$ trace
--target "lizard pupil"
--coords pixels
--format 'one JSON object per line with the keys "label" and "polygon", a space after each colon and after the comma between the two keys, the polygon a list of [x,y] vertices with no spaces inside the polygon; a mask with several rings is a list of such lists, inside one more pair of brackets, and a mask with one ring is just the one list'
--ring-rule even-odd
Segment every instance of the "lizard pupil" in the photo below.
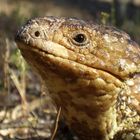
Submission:
{"label": "lizard pupil", "polygon": [[85,35],[81,34],[77,34],[73,39],[77,42],[79,43],[83,43],[86,39]]}
{"label": "lizard pupil", "polygon": [[35,34],[36,37],[39,37],[40,33],[39,31],[36,31]]}

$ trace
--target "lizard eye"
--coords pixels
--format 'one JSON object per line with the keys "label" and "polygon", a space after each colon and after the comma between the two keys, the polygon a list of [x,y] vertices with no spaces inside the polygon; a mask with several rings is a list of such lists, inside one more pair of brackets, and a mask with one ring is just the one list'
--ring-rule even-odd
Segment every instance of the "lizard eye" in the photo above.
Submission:
{"label": "lizard eye", "polygon": [[77,33],[75,34],[74,34],[72,38],[72,42],[76,45],[81,46],[86,45],[88,43],[88,39],[86,35],[83,33]]}
{"label": "lizard eye", "polygon": [[83,43],[86,39],[85,35],[81,34],[77,34],[73,39],[77,42],[79,43]]}

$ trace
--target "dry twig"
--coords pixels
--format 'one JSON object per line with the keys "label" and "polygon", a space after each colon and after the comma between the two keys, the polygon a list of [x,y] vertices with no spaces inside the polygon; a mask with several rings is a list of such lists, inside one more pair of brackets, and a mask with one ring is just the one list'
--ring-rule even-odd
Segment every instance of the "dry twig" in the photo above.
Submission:
{"label": "dry twig", "polygon": [[60,107],[57,114],[55,122],[54,131],[53,129],[52,135],[50,139],[50,140],[54,140],[54,138],[56,134],[58,128],[58,124],[61,112],[61,107]]}
{"label": "dry twig", "polygon": [[8,93],[9,94],[10,87],[9,76],[9,63],[10,51],[9,47],[10,49],[9,45],[9,41],[6,37],[5,41],[6,45],[5,47],[5,51],[3,56],[4,60],[4,68],[3,66],[4,74],[4,93],[7,94]]}

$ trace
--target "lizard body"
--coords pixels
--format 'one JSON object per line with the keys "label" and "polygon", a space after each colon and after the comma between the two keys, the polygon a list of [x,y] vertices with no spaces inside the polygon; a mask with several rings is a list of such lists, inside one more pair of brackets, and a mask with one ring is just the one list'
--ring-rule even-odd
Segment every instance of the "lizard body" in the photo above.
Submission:
{"label": "lizard body", "polygon": [[33,66],[37,72],[43,79],[49,91],[50,95],[55,102],[57,106],[62,108],[62,115],[71,129],[77,134],[80,139],[85,140],[136,140],[140,139],[140,48],[127,34],[113,27],[104,26],[77,19],[69,18],[43,17],[45,18],[39,18],[28,21],[26,25],[21,28],[17,34],[16,41],[20,49],[22,54],[29,64]]}

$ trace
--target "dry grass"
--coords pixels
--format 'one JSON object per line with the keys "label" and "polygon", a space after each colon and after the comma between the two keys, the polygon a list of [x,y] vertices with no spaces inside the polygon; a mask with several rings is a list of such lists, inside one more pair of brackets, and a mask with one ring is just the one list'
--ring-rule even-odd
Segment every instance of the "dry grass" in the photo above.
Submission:
{"label": "dry grass", "polygon": [[[38,138],[46,138],[51,136],[51,130],[53,126],[56,113],[55,107],[53,106],[50,99],[47,95],[44,90],[39,94],[43,96],[29,94],[27,88],[31,88],[32,91],[34,87],[30,87],[30,85],[28,79],[29,70],[25,67],[27,67],[21,55],[18,55],[16,59],[20,62],[19,69],[16,68],[16,64],[12,63],[11,65],[11,60],[10,48],[16,48],[11,46],[11,44],[15,44],[10,41],[10,40],[6,38],[5,41],[6,42],[2,45],[5,45],[5,50],[3,54],[3,64],[4,64],[1,70],[5,71],[4,72],[3,81],[4,85],[3,89],[0,94],[1,99],[5,98],[6,100],[1,101],[0,120],[0,131],[1,139],[5,139],[7,135],[10,139],[18,137],[26,139],[35,137]],[[17,103],[14,102],[12,98],[14,98],[18,99]],[[35,83],[35,85],[39,84],[40,83]]]}

